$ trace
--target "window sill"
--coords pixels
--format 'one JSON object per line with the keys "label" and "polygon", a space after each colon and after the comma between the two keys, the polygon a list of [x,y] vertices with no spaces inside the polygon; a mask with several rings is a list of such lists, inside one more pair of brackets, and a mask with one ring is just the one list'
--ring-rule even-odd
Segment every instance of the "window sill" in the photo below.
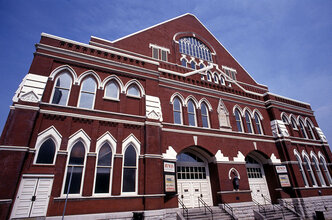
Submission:
{"label": "window sill", "polygon": [[136,96],[127,94],[126,96],[130,98],[141,99],[141,96]]}
{"label": "window sill", "polygon": [[103,97],[104,100],[107,100],[119,102],[121,100],[118,98],[113,98],[107,97]]}

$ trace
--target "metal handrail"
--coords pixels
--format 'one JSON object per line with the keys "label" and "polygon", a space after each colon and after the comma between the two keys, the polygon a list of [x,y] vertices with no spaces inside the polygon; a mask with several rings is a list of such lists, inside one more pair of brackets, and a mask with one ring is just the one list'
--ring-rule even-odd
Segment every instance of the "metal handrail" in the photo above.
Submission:
{"label": "metal handrail", "polygon": [[285,219],[283,208],[282,208],[279,206],[274,205],[271,200],[266,197],[262,194],[261,195],[263,198],[265,202],[266,205],[266,201],[270,203],[272,205],[274,212],[276,207],[277,208],[280,210],[281,210],[283,219]]}
{"label": "metal handrail", "polygon": [[263,211],[265,217],[266,214],[266,210],[265,207],[258,202],[254,199],[251,200],[258,206],[258,208],[260,213],[262,213]]}
{"label": "metal handrail", "polygon": [[[233,220],[234,220],[238,219],[234,216],[234,212],[233,209],[228,203],[224,202],[223,201],[224,209],[225,211],[229,214],[230,214]],[[232,212],[230,213],[227,211],[226,211],[226,207]]]}
{"label": "metal handrail", "polygon": [[205,208],[205,216],[206,214],[206,210],[207,210],[211,213],[212,219],[213,220],[213,212],[210,206],[206,204],[204,200],[200,197],[198,197],[198,204],[200,209],[200,203],[202,203]]}
{"label": "metal handrail", "polygon": [[[280,203],[279,201],[279,205],[280,204],[284,207],[288,209],[293,212],[300,217],[302,217],[302,215],[298,212],[297,211],[295,207],[295,206],[288,202],[284,200],[278,200],[282,202]],[[293,209],[291,209],[287,206],[289,206]]]}
{"label": "metal handrail", "polygon": [[188,208],[184,205],[183,201],[180,201],[182,200],[178,198],[179,203],[182,207],[183,213],[184,218],[185,216],[185,212],[186,214],[186,219],[188,219]]}

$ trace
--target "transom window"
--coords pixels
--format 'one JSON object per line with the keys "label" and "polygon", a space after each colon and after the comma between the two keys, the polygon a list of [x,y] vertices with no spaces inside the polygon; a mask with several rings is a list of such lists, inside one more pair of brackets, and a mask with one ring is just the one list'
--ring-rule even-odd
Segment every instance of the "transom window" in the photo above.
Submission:
{"label": "transom window", "polygon": [[112,151],[110,146],[108,143],[104,143],[102,147],[100,149],[98,155],[98,159],[96,169],[96,174],[95,193],[109,193],[110,191],[111,168],[112,164]]}
{"label": "transom window", "polygon": [[119,99],[119,87],[117,83],[113,80],[107,84],[105,90],[105,97],[113,99]]}
{"label": "transom window", "polygon": [[96,90],[96,84],[95,80],[91,77],[87,77],[83,82],[81,88],[80,96],[79,107],[91,109],[93,108],[95,96]]}
{"label": "transom window", "polygon": [[61,74],[60,74],[56,81],[54,88],[52,102],[51,102],[52,104],[67,105],[69,93],[72,83],[72,79],[70,75],[66,72],[65,72]]}
{"label": "transom window", "polygon": [[195,106],[192,100],[189,100],[188,103],[188,114],[189,126],[196,126],[196,115]]}
{"label": "transom window", "polygon": [[178,179],[206,179],[206,171],[204,166],[177,166],[177,175]]}
{"label": "transom window", "polygon": [[38,164],[53,164],[56,148],[54,143],[52,139],[49,138],[43,143],[39,149],[38,156],[36,162]]}
{"label": "transom window", "polygon": [[209,49],[206,45],[196,38],[192,37],[184,37],[179,40],[179,49],[180,53],[185,54],[201,59],[209,61],[212,61],[212,57],[211,53]]}
{"label": "transom window", "polygon": [[177,156],[177,162],[190,162],[195,163],[199,162],[203,163],[203,160],[199,157],[194,154],[193,154],[189,152],[184,152],[186,153],[182,153],[178,155]]}

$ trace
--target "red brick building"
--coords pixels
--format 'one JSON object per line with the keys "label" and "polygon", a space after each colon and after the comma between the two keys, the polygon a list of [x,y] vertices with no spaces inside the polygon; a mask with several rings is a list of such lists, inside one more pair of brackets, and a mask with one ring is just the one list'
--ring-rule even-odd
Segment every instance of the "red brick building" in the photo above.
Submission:
{"label": "red brick building", "polygon": [[[97,218],[106,213],[131,213],[135,211],[159,210],[159,214],[179,208],[179,199],[187,208],[198,206],[198,196],[212,207],[226,202],[234,208],[235,215],[241,218],[241,208],[247,210],[246,215],[253,217],[257,204],[277,203],[282,200],[292,202],[303,216],[311,218],[315,211],[323,211],[326,216],[331,215],[332,182],[331,175],[331,152],[325,136],[319,127],[309,104],[270,93],[267,86],[257,83],[196,17],[190,14],[186,14],[114,41],[91,37],[89,44],[82,43],[43,33],[39,42],[29,71],[16,92],[0,142],[0,160],[3,168],[0,174],[0,199],[1,219],[34,217],[38,216],[57,217],[62,216],[68,194],[65,215],[76,217],[88,214]],[[311,206],[313,201],[321,201],[323,205]]]}

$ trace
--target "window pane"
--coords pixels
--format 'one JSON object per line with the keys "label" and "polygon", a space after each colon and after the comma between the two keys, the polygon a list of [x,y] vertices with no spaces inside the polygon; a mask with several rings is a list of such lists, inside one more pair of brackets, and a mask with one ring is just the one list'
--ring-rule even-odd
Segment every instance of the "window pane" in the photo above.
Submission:
{"label": "window pane", "polygon": [[182,59],[181,64],[182,66],[186,67],[187,65],[186,60],[184,59]]}
{"label": "window pane", "polygon": [[37,163],[48,164],[52,164],[54,159],[55,151],[55,146],[54,142],[50,139],[48,139],[42,144],[39,150],[38,156],[36,162]]}
{"label": "window pane", "polygon": [[249,133],[252,133],[251,123],[251,119],[248,112],[247,113],[246,111],[245,116],[247,127],[247,129]]}
{"label": "window pane", "polygon": [[179,112],[180,109],[180,105],[181,107],[180,102],[176,97],[174,100],[173,106],[174,110],[178,110]]}
{"label": "window pane", "polygon": [[136,96],[139,97],[140,95],[140,93],[136,85],[131,85],[130,87],[129,85],[128,91],[128,95]]}
{"label": "window pane", "polygon": [[57,88],[55,88],[54,91],[52,102],[53,104],[66,105],[67,103],[68,96],[69,92],[69,90]]}
{"label": "window pane", "polygon": [[79,141],[74,146],[71,151],[69,162],[69,164],[76,165],[82,165],[84,164],[85,150],[83,143]]}
{"label": "window pane", "polygon": [[194,105],[192,101],[189,101],[188,104],[188,112],[190,113],[194,113],[195,112],[194,109]]}
{"label": "window pane", "polygon": [[124,166],[136,166],[136,152],[133,146],[131,145],[126,149],[125,153]]}
{"label": "window pane", "polygon": [[69,89],[72,83],[70,82],[72,82],[71,78],[68,73],[64,73],[60,75],[56,82],[56,87],[65,88]]}
{"label": "window pane", "polygon": [[92,109],[93,105],[94,98],[94,94],[87,93],[83,93],[83,91],[81,94],[79,107]]}
{"label": "window pane", "polygon": [[98,160],[98,165],[101,166],[111,166],[112,158],[112,152],[110,147],[106,142],[101,148],[99,151]]}
{"label": "window pane", "polygon": [[135,192],[135,184],[136,172],[136,168],[124,168],[123,177],[123,192]]}
{"label": "window pane", "polygon": [[117,99],[119,94],[119,89],[116,83],[114,82],[110,82],[106,87],[106,97],[115,98]]}
{"label": "window pane", "polygon": [[258,134],[262,134],[261,127],[261,125],[259,117],[256,112],[255,115],[255,121]]}
{"label": "window pane", "polygon": [[189,119],[189,125],[191,126],[195,126],[196,125],[195,122],[195,115],[191,114],[188,115]]}
{"label": "window pane", "polygon": [[179,112],[174,112],[174,123],[177,124],[181,124],[181,113]]}
{"label": "window pane", "polygon": [[110,168],[97,168],[96,182],[95,189],[95,193],[109,193],[110,179]]}
{"label": "window pane", "polygon": [[163,50],[161,52],[161,60],[166,61],[167,61],[167,52]]}
{"label": "window pane", "polygon": [[194,61],[191,62],[191,67],[192,69],[196,69],[196,66]]}
{"label": "window pane", "polygon": [[90,77],[89,77],[83,81],[82,90],[82,91],[94,93],[96,88],[96,84],[94,80]]}
{"label": "window pane", "polygon": [[237,127],[239,132],[242,132],[242,126],[241,121],[240,114],[238,110],[235,111],[235,116]]}
{"label": "window pane", "polygon": [[[70,194],[79,194],[80,192],[81,182],[82,178],[82,174],[83,168],[81,167],[74,167],[72,177],[69,193]],[[73,167],[69,166],[68,165],[67,172],[65,187],[64,194],[67,194],[70,177],[72,168]]]}
{"label": "window pane", "polygon": [[153,48],[152,50],[152,54],[153,58],[159,59],[159,54],[158,56],[159,50],[157,48]]}

